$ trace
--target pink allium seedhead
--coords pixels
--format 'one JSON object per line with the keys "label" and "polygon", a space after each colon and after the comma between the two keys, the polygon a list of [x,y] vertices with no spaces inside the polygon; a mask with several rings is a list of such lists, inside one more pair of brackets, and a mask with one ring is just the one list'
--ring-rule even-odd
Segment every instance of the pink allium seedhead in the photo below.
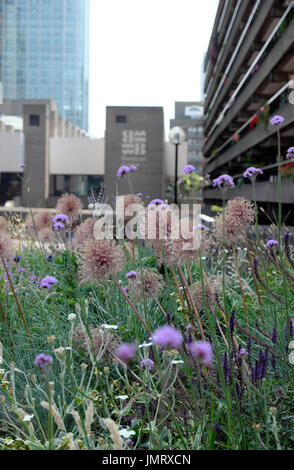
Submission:
{"label": "pink allium seedhead", "polygon": [[4,232],[5,230],[6,232],[7,226],[8,225],[6,219],[2,216],[0,216],[0,231]]}
{"label": "pink allium seedhead", "polygon": [[5,233],[0,231],[0,258],[6,259],[11,257],[14,251],[15,244],[12,239],[5,234]]}
{"label": "pink allium seedhead", "polygon": [[115,275],[122,269],[123,254],[121,248],[116,245],[112,240],[96,240],[94,241],[89,241],[86,245],[83,253],[81,256],[82,263],[81,270],[81,278],[83,282],[95,283],[106,280]]}
{"label": "pink allium seedhead", "polygon": [[34,223],[37,231],[49,227],[51,227],[52,223],[52,214],[48,211],[40,211],[34,215]]}
{"label": "pink allium seedhead", "polygon": [[[231,243],[237,240],[245,234],[247,228],[254,223],[255,219],[255,213],[253,204],[249,201],[242,198],[236,198],[229,201],[228,202],[225,208],[224,216],[225,218],[225,238],[228,243]],[[217,239],[222,240],[223,238],[223,214],[221,214],[216,217],[215,232]]]}
{"label": "pink allium seedhead", "polygon": [[73,220],[77,218],[83,206],[81,201],[78,197],[73,194],[70,194],[66,193],[59,199],[56,207],[56,211],[61,214],[63,214],[69,217],[69,219]]}
{"label": "pink allium seedhead", "polygon": [[133,276],[128,278],[128,291],[130,295],[137,303],[141,303],[154,297],[158,297],[161,293],[165,285],[163,277],[156,270],[150,269],[144,268],[146,269],[141,269],[136,273],[138,277]]}
{"label": "pink allium seedhead", "polygon": [[90,217],[91,218],[86,219],[83,223],[78,226],[75,232],[75,235],[73,239],[73,247],[76,249],[84,247],[84,246],[87,242],[95,240],[94,239],[94,231],[95,219]]}
{"label": "pink allium seedhead", "polygon": [[47,227],[40,230],[39,235],[38,235],[40,240],[45,243],[49,243],[50,242],[54,239],[55,235],[52,229]]}
{"label": "pink allium seedhead", "polygon": [[166,325],[159,328],[158,328],[152,336],[153,343],[161,347],[165,347],[170,346],[176,349],[180,349],[181,346],[183,342],[183,336],[177,329],[170,325]]}

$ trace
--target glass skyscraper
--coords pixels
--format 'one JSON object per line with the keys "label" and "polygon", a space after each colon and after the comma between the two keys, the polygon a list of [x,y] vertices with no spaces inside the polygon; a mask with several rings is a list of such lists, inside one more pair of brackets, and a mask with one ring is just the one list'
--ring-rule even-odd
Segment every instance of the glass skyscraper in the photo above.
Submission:
{"label": "glass skyscraper", "polygon": [[57,102],[59,115],[63,116],[81,129],[88,130],[88,92],[89,70],[89,0],[0,0],[0,80],[3,86],[3,99],[52,99]]}

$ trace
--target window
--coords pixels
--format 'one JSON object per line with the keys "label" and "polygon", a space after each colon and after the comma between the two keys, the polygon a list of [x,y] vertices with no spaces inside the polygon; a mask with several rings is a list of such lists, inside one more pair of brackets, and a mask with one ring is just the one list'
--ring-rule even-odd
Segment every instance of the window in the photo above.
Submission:
{"label": "window", "polygon": [[38,115],[30,115],[30,126],[40,126],[40,116]]}
{"label": "window", "polygon": [[126,123],[127,121],[127,119],[125,115],[117,115],[116,118],[116,123]]}

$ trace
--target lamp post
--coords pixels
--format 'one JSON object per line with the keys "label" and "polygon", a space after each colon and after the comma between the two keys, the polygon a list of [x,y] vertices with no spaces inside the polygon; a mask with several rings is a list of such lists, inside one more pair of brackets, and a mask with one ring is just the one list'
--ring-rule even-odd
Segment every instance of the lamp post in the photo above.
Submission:
{"label": "lamp post", "polygon": [[174,203],[177,204],[178,200],[177,188],[178,170],[178,147],[185,141],[186,137],[186,135],[184,131],[181,127],[175,127],[173,128],[172,128],[169,134],[169,139],[171,143],[175,145],[175,173],[174,194]]}

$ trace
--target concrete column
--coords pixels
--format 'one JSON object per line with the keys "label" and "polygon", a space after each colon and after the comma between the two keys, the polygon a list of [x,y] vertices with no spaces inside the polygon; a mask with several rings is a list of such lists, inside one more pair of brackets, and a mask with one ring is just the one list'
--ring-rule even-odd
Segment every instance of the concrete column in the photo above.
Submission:
{"label": "concrete column", "polygon": [[22,196],[22,204],[27,207],[29,203],[33,207],[46,207],[48,196],[49,198],[49,148],[50,126],[50,107],[46,104],[32,104],[28,103],[23,105],[23,130],[25,137],[25,162],[26,166],[24,172],[24,178],[28,180],[29,193],[26,193],[27,189],[24,184]]}
{"label": "concrete column", "polygon": [[5,127],[5,131],[8,133],[14,133],[14,127],[10,125],[6,126]]}
{"label": "concrete column", "polygon": [[65,137],[65,122],[64,117],[60,116],[58,118],[58,137]]}
{"label": "concrete column", "polygon": [[50,137],[54,137],[53,138],[58,136],[58,118],[57,114],[55,110],[51,110],[50,113]]}
{"label": "concrete column", "polygon": [[78,137],[77,136],[77,127],[74,125],[72,125],[71,133],[71,137],[74,138]]}

